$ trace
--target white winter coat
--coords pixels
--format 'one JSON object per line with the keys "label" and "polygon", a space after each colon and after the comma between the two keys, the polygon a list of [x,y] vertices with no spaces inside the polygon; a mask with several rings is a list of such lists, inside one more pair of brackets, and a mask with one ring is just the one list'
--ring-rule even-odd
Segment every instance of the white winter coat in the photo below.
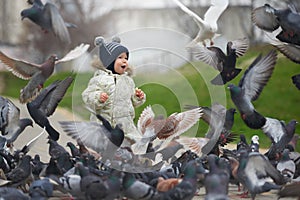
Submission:
{"label": "white winter coat", "polygon": [[[93,77],[89,80],[88,87],[82,92],[82,97],[85,104],[96,111],[96,113],[100,114],[111,123],[113,127],[117,124],[121,124],[124,131],[125,135],[131,139],[139,135],[139,134],[134,123],[135,112],[134,107],[141,105],[146,101],[146,94],[143,99],[139,99],[135,94],[135,84],[132,78],[126,74],[119,75],[117,74],[113,74],[110,70],[104,69],[100,69],[95,72]],[[102,103],[100,101],[100,94],[105,91],[109,97],[106,102]],[[95,121],[97,120],[95,115],[91,115],[91,120]]]}

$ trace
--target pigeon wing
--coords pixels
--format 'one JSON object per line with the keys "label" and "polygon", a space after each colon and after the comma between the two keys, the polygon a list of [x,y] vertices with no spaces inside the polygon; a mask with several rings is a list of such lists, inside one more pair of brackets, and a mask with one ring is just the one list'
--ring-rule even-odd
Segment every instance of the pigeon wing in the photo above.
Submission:
{"label": "pigeon wing", "polygon": [[217,0],[211,0],[211,6],[209,8],[206,12],[204,16],[204,21],[208,24],[213,27],[217,30],[217,22],[222,13],[223,13],[228,6],[229,1],[227,0],[221,0],[223,1]]}
{"label": "pigeon wing", "polygon": [[7,129],[8,131],[11,130],[11,131],[18,127],[18,125],[20,118],[20,109],[13,104],[13,102],[8,99],[7,98],[8,111],[7,116],[8,121],[8,125]]}
{"label": "pigeon wing", "polygon": [[256,8],[252,11],[251,15],[251,19],[254,24],[261,29],[271,32],[279,28],[279,23],[277,18],[273,13],[269,12],[266,11],[266,6],[262,6],[257,8]]}
{"label": "pigeon wing", "polygon": [[285,135],[284,129],[283,128],[284,126],[283,122],[280,121],[276,119],[266,117],[266,122],[264,126],[262,127],[262,131],[270,138],[272,142],[278,143],[281,138]]}
{"label": "pigeon wing", "polygon": [[6,68],[10,71],[16,76],[22,79],[27,80],[31,78],[35,73],[40,71],[40,67],[38,65],[24,61],[12,58],[8,56],[1,51],[0,52],[0,59],[1,63],[3,63]]}
{"label": "pigeon wing", "polygon": [[272,74],[276,63],[277,55],[276,51],[275,50],[271,50],[267,55],[263,57],[260,55],[255,59],[245,72],[239,83],[239,86],[244,90],[245,94],[251,101],[255,101],[258,98],[264,87],[266,85]]}
{"label": "pigeon wing", "polygon": [[57,85],[54,89],[50,91],[41,103],[41,104],[39,109],[43,111],[47,116],[51,116],[53,114],[59,103],[61,101],[67,90],[73,81],[73,78],[71,77],[67,77],[67,78],[57,84]]}
{"label": "pigeon wing", "polygon": [[196,47],[191,47],[189,51],[193,54],[195,58],[215,68],[216,70],[221,71],[222,71],[222,66],[219,66],[218,63],[219,63],[224,60],[225,60],[226,56],[222,50],[217,47],[212,47],[206,48],[208,47],[194,46]]}
{"label": "pigeon wing", "polygon": [[201,18],[198,15],[188,8],[182,3],[178,0],[173,0],[180,8],[182,10],[187,14],[193,18],[194,20],[199,26],[200,28],[204,23],[205,25],[205,21]]}
{"label": "pigeon wing", "polygon": [[64,21],[62,17],[59,12],[58,8],[53,4],[51,3],[46,3],[44,7],[44,14],[46,18],[50,18],[51,20],[52,29],[55,35],[59,37],[60,40],[65,42],[68,44],[72,43],[71,42],[70,36]]}
{"label": "pigeon wing", "polygon": [[81,43],[81,44],[77,46],[66,54],[65,56],[57,61],[56,60],[56,64],[63,62],[66,62],[77,58],[84,54],[88,49],[90,45],[88,44]]}
{"label": "pigeon wing", "polygon": [[231,49],[235,49],[236,57],[240,57],[244,55],[248,49],[249,45],[249,39],[245,37],[243,38],[231,41],[232,43]]}
{"label": "pigeon wing", "polygon": [[137,123],[137,127],[140,133],[143,134],[145,133],[147,125],[148,126],[153,122],[155,115],[151,107],[152,106],[147,106],[143,111],[140,116]]}
{"label": "pigeon wing", "polygon": [[[86,146],[94,150],[99,153],[105,151],[108,145],[109,140],[106,136],[106,134],[110,134],[104,126],[99,123],[95,122],[90,122],[70,121],[60,121],[59,123],[64,131],[75,140],[79,140]],[[103,133],[106,131],[108,133]]]}

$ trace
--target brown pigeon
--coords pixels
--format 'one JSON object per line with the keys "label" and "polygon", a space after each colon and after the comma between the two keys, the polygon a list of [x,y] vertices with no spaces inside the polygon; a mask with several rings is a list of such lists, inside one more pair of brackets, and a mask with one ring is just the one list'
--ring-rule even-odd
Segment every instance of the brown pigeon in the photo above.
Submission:
{"label": "brown pigeon", "polygon": [[20,90],[20,95],[19,99],[21,103],[27,103],[33,100],[38,94],[43,86],[44,82],[51,76],[54,70],[55,65],[59,63],[65,62],[77,58],[87,51],[90,45],[86,44],[81,44],[72,50],[62,58],[58,60],[56,55],[51,55],[44,63],[40,64],[36,64],[12,58],[8,56],[1,51],[0,52],[0,60],[7,68],[10,71],[16,76],[25,80],[31,79],[24,88]]}
{"label": "brown pigeon", "polygon": [[156,142],[153,141],[155,139],[163,143],[159,149],[162,149],[166,145],[173,139],[179,136],[190,128],[197,123],[199,119],[202,115],[202,108],[197,108],[179,113],[174,113],[166,118],[155,118],[154,112],[152,110],[151,106],[147,106],[141,114],[137,123],[137,128],[141,134],[141,138],[136,140],[136,143],[132,145],[133,151],[136,153],[145,153],[147,147],[150,141]]}

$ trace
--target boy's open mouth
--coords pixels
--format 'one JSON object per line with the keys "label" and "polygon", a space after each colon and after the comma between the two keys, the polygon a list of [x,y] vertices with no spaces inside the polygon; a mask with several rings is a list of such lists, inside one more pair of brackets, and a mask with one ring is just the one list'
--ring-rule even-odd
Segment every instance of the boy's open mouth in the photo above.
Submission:
{"label": "boy's open mouth", "polygon": [[124,65],[122,66],[120,67],[124,69],[127,67]]}

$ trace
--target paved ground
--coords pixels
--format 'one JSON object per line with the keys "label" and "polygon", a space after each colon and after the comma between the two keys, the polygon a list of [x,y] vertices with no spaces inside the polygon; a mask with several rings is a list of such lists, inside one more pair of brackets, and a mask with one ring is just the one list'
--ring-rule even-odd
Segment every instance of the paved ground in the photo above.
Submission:
{"label": "paved ground", "polygon": [[[66,146],[67,141],[71,141],[75,142],[74,140],[66,135],[59,126],[58,121],[81,120],[81,118],[77,116],[73,116],[73,114],[65,109],[58,107],[53,116],[49,117],[50,122],[56,130],[61,133],[60,138],[58,141],[60,145]],[[29,154],[33,156],[37,154],[41,155],[41,158],[44,163],[49,161],[48,149],[49,145],[47,143],[47,133],[46,133],[40,137],[29,152]],[[41,133],[43,129],[36,125],[35,124],[33,128],[29,127],[21,134],[14,144],[16,148],[21,148],[34,137]],[[265,193],[261,195],[257,195],[256,200],[271,200],[278,199],[275,191]],[[229,189],[229,198],[235,200],[242,199],[237,195],[242,192],[237,191],[237,187],[232,185],[231,185]],[[17,99],[12,101],[16,104],[16,106],[20,108],[21,117],[29,117],[27,110],[26,105],[20,104]],[[199,192],[199,196],[195,196],[194,200],[200,200],[204,199],[205,189],[201,188]],[[296,199],[294,198],[281,198],[287,200]],[[234,144],[228,148],[234,148],[235,146]],[[58,198],[50,198],[53,199],[61,199],[62,197]],[[245,199],[250,199],[249,197]]]}

